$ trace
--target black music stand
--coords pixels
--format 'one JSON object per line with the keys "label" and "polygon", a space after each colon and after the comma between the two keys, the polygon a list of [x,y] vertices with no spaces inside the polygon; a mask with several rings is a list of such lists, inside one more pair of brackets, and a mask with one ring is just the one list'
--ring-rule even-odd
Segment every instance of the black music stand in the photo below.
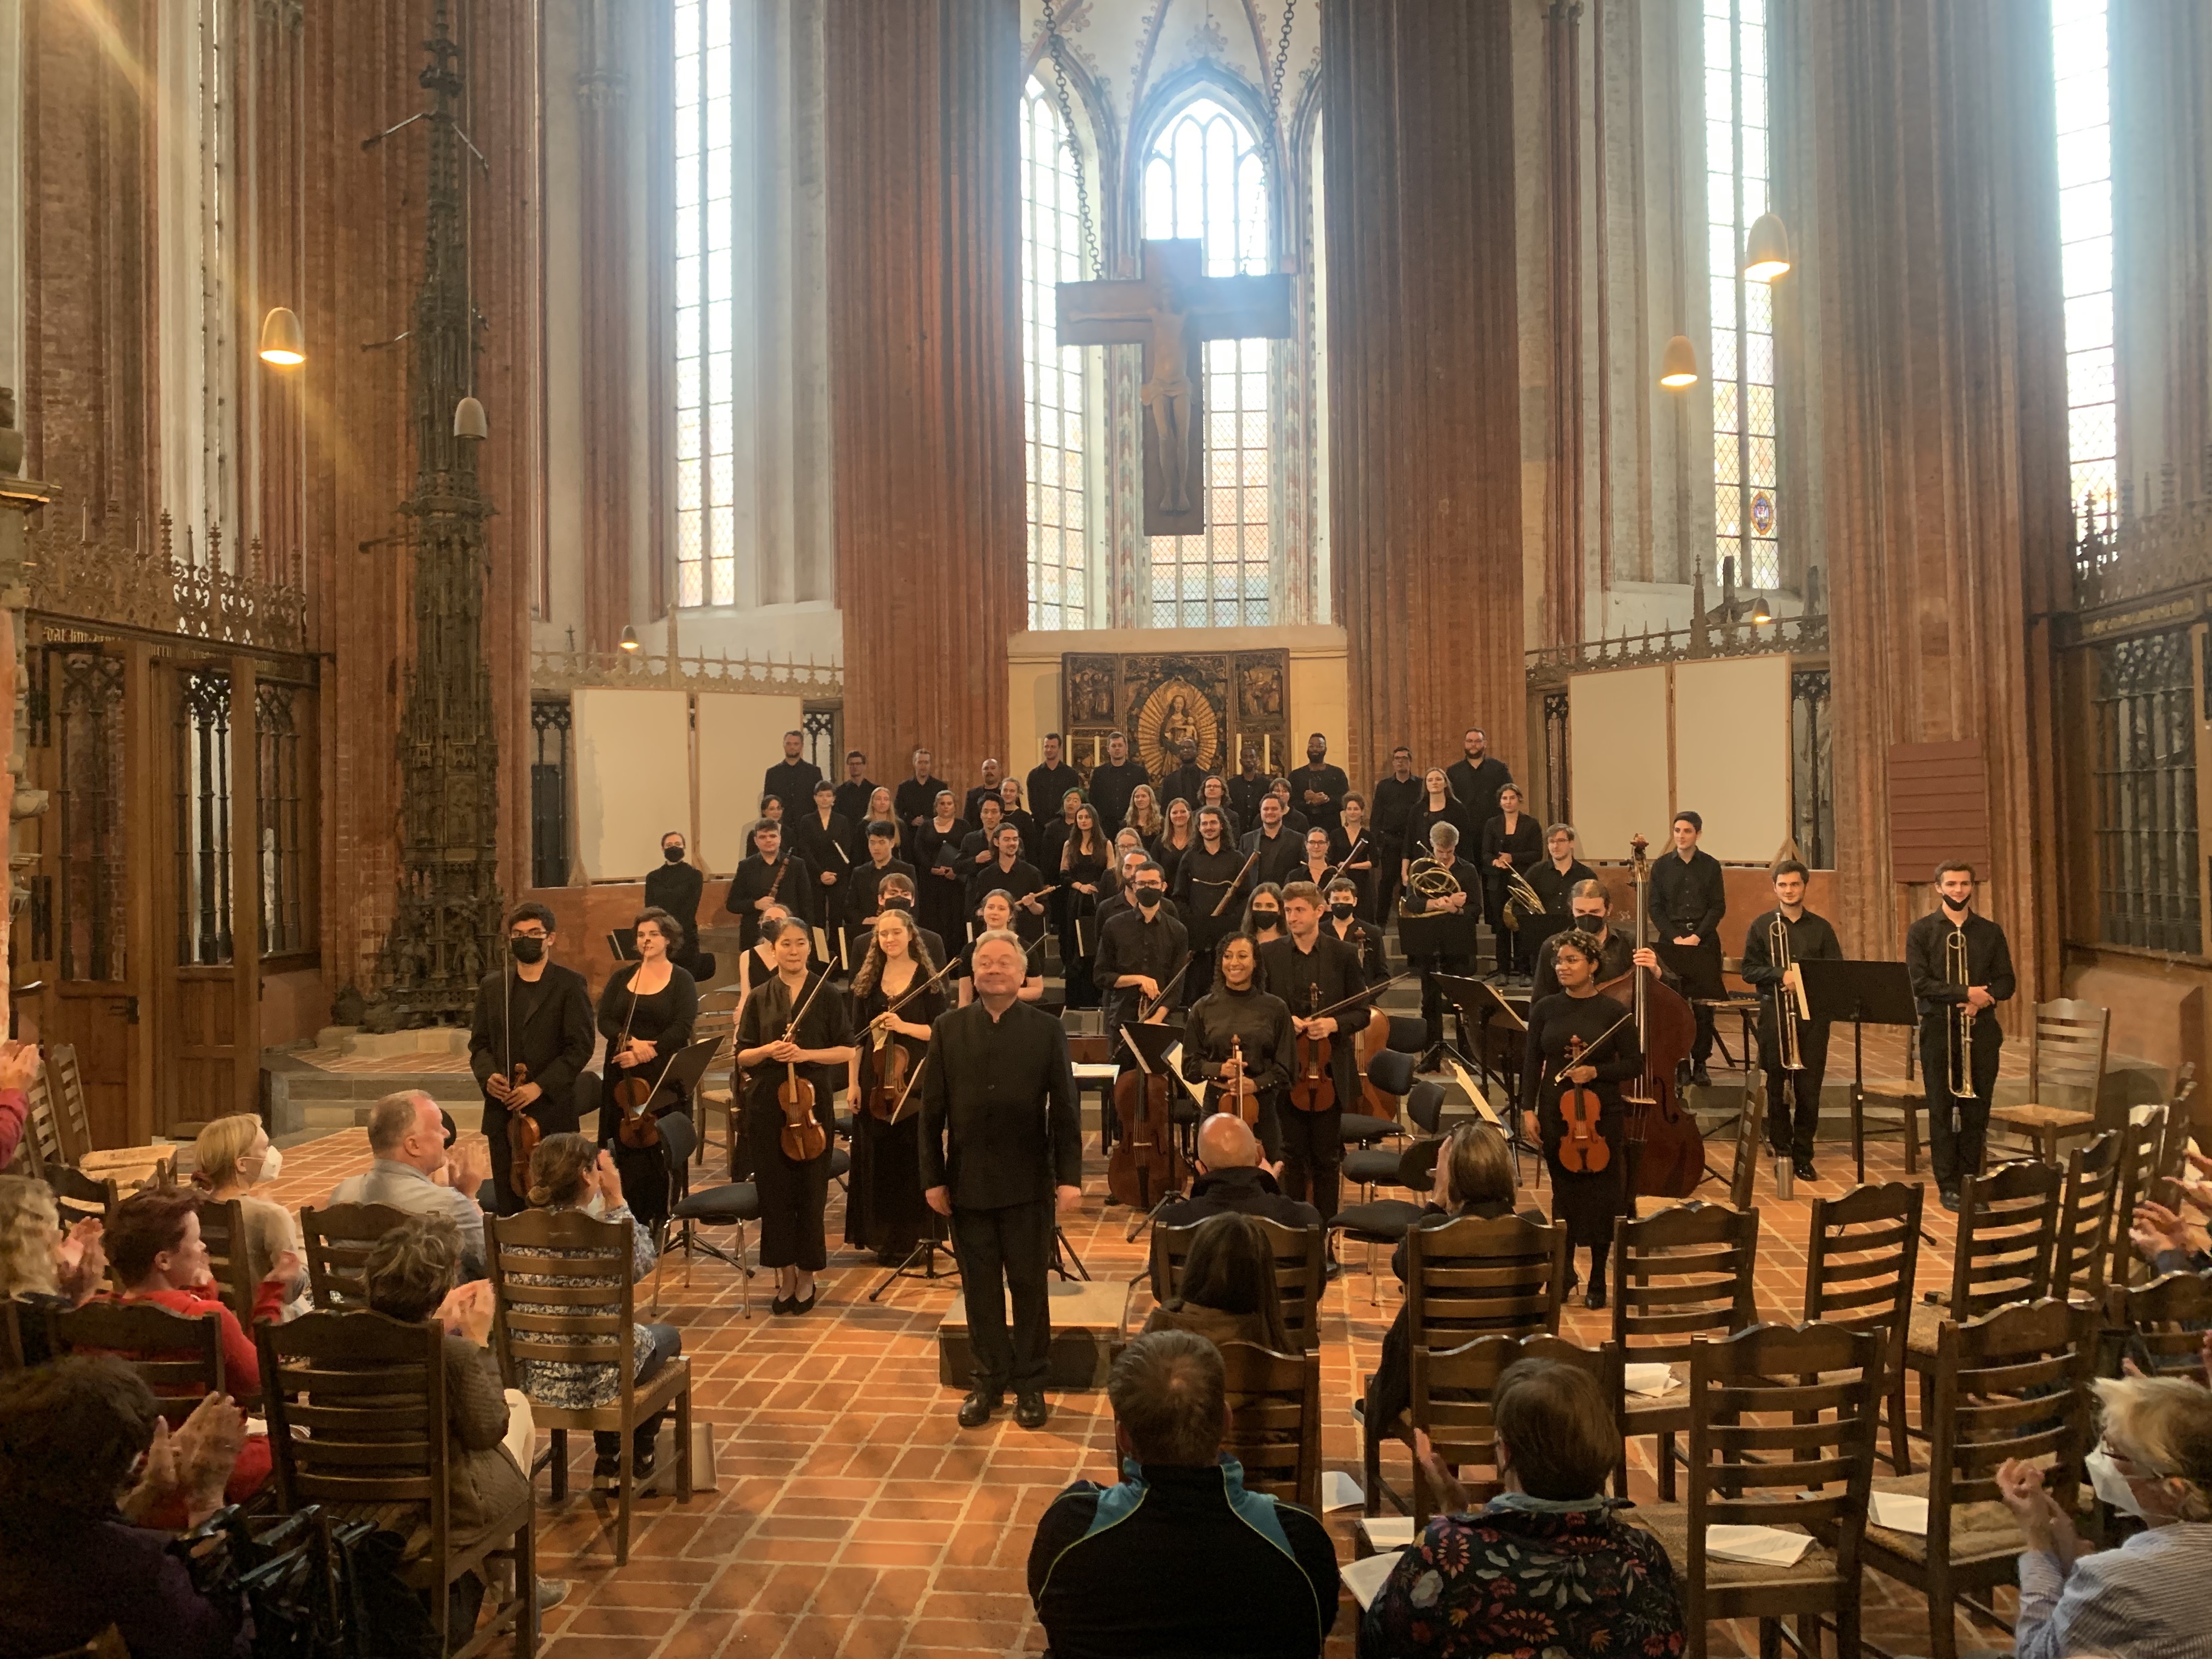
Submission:
{"label": "black music stand", "polygon": [[1486,1010],[1502,999],[1487,980],[1472,976],[1441,972],[1435,974],[1437,983],[1455,1011],[1457,1042],[1443,1044],[1464,1066],[1480,1071],[1480,1062],[1467,1052],[1464,1042],[1469,1024],[1480,1024],[1483,1016],[1470,1010]]}
{"label": "black music stand", "polygon": [[[718,1035],[690,1042],[665,1060],[642,1110],[654,1118],[682,1115],[689,1125],[695,1123],[692,1109],[703,1078],[728,1036]],[[670,1160],[670,1208],[689,1188],[689,1158],[680,1168]],[[744,1267],[708,1240],[694,1239],[694,1248],[741,1270]],[[695,1125],[688,1129],[695,1155],[700,1138]],[[677,1247],[673,1239],[663,1243],[662,1254]],[[609,1102],[604,1103],[603,1110],[620,1111]],[[732,1111],[738,1109],[733,1096]]]}
{"label": "black music stand", "polygon": [[1530,965],[1529,969],[1532,978],[1538,952],[1544,943],[1555,935],[1576,929],[1577,920],[1570,914],[1545,911],[1533,915],[1522,914],[1519,920],[1518,935],[1523,957]]}
{"label": "black music stand", "polygon": [[1853,1026],[1854,1079],[1850,1096],[1853,1149],[1857,1181],[1864,1182],[1863,1066],[1863,1030],[1864,1024],[1911,1027],[1917,1024],[1918,1015],[1908,971],[1902,961],[1814,959],[1798,963],[1813,1023],[1850,1022]]}

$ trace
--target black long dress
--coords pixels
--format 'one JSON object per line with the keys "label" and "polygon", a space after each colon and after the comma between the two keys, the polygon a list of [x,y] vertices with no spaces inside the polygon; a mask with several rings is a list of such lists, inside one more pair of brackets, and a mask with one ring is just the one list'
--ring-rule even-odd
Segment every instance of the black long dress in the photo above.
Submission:
{"label": "black long dress", "polygon": [[[805,1065],[796,1073],[814,1085],[814,1115],[823,1131],[823,1152],[803,1163],[786,1155],[780,1139],[786,1118],[777,1097],[792,1068],[765,1061],[749,1071],[744,1079],[744,1128],[761,1207],[761,1265],[818,1271],[826,1266],[827,1246],[823,1219],[835,1133],[833,1101],[845,1069],[840,1065]],[[769,978],[748,998],[740,1014],[735,1042],[739,1051],[770,1044],[785,1036],[795,1006],[807,1005],[793,1039],[800,1048],[817,1050],[848,1047],[853,1040],[849,1006],[845,993],[833,982],[816,988],[812,974],[793,1000],[779,974]]]}
{"label": "black long dress", "polygon": [[1507,872],[1492,867],[1492,860],[1502,854],[1510,857],[1516,872],[1525,872],[1542,859],[1542,830],[1538,820],[1522,811],[1509,831],[1503,814],[1494,815],[1483,826],[1478,862],[1483,872],[1486,918],[1497,940],[1499,969],[1527,971],[1530,966],[1521,946],[1517,931],[1503,927],[1508,892]]}
{"label": "black long dress", "polygon": [[1597,1127],[1611,1152],[1604,1170],[1595,1174],[1566,1170],[1558,1156],[1565,1129],[1559,1105],[1565,1085],[1552,1080],[1569,1062],[1569,1039],[1578,1036],[1588,1051],[1626,1012],[1621,1003],[1605,996],[1575,997],[1564,992],[1539,1000],[1531,1007],[1521,1094],[1522,1107],[1536,1112],[1542,1146],[1555,1188],[1554,1214],[1568,1226],[1571,1248],[1590,1248],[1601,1264],[1611,1241],[1615,1218],[1626,1212],[1626,1112],[1619,1085],[1640,1074],[1642,1060],[1632,1020],[1619,1027],[1590,1057],[1597,1079],[1588,1086],[1601,1103]]}
{"label": "black long dress", "polygon": [[[1087,1009],[1097,1006],[1098,995],[1091,965],[1091,956],[1097,944],[1096,915],[1109,864],[1103,842],[1097,852],[1085,854],[1071,840],[1065,848],[1065,868],[1054,866],[1054,878],[1066,902],[1059,915],[1059,945],[1066,1006]],[[1087,893],[1074,890],[1074,884],[1080,882],[1095,890]]]}
{"label": "black long dress", "polygon": [[[909,1080],[929,1048],[928,1042],[893,1032],[879,1053],[867,1036],[867,1024],[932,972],[915,963],[915,978],[896,995],[887,995],[880,982],[855,996],[852,1023],[859,1048],[860,1095],[851,1104],[855,1123],[844,1235],[848,1243],[902,1261],[929,1229],[932,1213],[923,1197],[919,1164],[920,1088],[911,1088],[898,1122],[880,1120],[869,1107],[868,1097],[896,1047],[905,1052]],[[896,1015],[905,1022],[927,1026],[948,1010],[947,980],[908,1000]]]}
{"label": "black long dress", "polygon": [[[664,1221],[672,1206],[672,1171],[665,1145],[636,1149],[625,1145],[617,1134],[621,1115],[613,1105],[616,1086],[634,1074],[650,1085],[657,1080],[665,1064],[690,1041],[697,1016],[698,999],[696,981],[684,968],[672,964],[670,981],[658,992],[633,996],[630,988],[641,963],[619,964],[601,995],[596,1022],[605,1036],[610,1057],[605,1067],[599,1125],[599,1142],[611,1150],[627,1202],[641,1224],[651,1229]],[[655,1058],[634,1072],[615,1063],[611,1057],[629,1038],[655,1044]],[[690,1102],[684,1101],[669,1110],[690,1112]]]}
{"label": "black long dress", "polygon": [[[948,829],[939,832],[933,820],[921,826],[915,835],[917,899],[917,915],[921,926],[949,940],[966,936],[966,881],[958,860],[959,849],[969,831],[965,821],[956,817]],[[936,873],[939,866],[952,872],[949,876]]]}

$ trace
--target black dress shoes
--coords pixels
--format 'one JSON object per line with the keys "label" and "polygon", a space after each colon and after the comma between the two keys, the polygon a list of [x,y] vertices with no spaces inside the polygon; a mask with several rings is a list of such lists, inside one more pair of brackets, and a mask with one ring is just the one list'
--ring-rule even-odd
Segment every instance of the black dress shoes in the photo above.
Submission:
{"label": "black dress shoes", "polygon": [[1808,1157],[1793,1158],[1793,1171],[1796,1180],[1810,1181],[1818,1179],[1817,1170],[1812,1159]]}
{"label": "black dress shoes", "polygon": [[1711,1087],[1711,1079],[1706,1067],[1701,1064],[1692,1066],[1690,1080],[1693,1085],[1700,1087]]}
{"label": "black dress shoes", "polygon": [[1024,1392],[1018,1395],[1014,1416],[1017,1425],[1025,1430],[1036,1430],[1044,1426],[1050,1414],[1044,1396],[1041,1392]]}
{"label": "black dress shoes", "polygon": [[1593,1281],[1585,1298],[1585,1306],[1591,1310],[1602,1310],[1607,1305],[1607,1288],[1601,1281]]}
{"label": "black dress shoes", "polygon": [[981,1427],[988,1423],[994,1411],[1001,1402],[1002,1396],[999,1392],[977,1389],[970,1392],[963,1401],[958,1413],[958,1422],[962,1427],[971,1429]]}
{"label": "black dress shoes", "polygon": [[779,1295],[772,1300],[770,1312],[776,1316],[791,1316],[795,1310],[796,1304],[794,1298]]}
{"label": "black dress shoes", "polygon": [[1940,1201],[1943,1208],[1948,1212],[1957,1213],[1960,1207],[1960,1194],[1955,1190],[1940,1189]]}

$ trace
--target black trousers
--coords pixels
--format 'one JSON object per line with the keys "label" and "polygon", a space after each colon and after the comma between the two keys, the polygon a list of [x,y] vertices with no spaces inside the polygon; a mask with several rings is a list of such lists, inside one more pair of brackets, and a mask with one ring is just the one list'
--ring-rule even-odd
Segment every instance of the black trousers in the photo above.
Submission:
{"label": "black trousers", "polygon": [[1340,1169],[1345,1152],[1341,1134],[1342,1107],[1337,1104],[1318,1112],[1305,1112],[1284,1101],[1279,1110],[1284,1170],[1280,1189],[1290,1198],[1313,1203],[1326,1226],[1340,1207]]}
{"label": "black trousers", "polygon": [[1810,1158],[1814,1145],[1831,1026],[1799,1023],[1801,1069],[1794,1072],[1784,1068],[1771,1015],[1759,1022],[1759,1040],[1767,1104],[1767,1140],[1772,1150],[1800,1158]]}
{"label": "black trousers", "polygon": [[1471,966],[1465,956],[1439,953],[1423,957],[1419,963],[1422,974],[1422,1011],[1425,1029],[1425,1048],[1434,1048],[1443,1042],[1444,1010],[1453,1005],[1435,976],[1440,973],[1466,976]]}
{"label": "black trousers", "polygon": [[1492,933],[1495,970],[1501,973],[1528,972],[1533,965],[1522,945],[1518,930],[1504,927],[1507,889],[1502,875],[1494,874],[1486,878],[1484,891],[1485,919]]}
{"label": "black trousers", "polygon": [[772,1099],[765,1105],[757,1099],[747,1103],[744,1130],[754,1163],[753,1176],[761,1202],[760,1261],[763,1267],[792,1267],[815,1273],[826,1267],[827,1247],[823,1220],[835,1132],[828,1102],[817,1100],[815,1115],[825,1130],[825,1149],[821,1156],[801,1163],[790,1158],[781,1147],[783,1113]]}
{"label": "black trousers", "polygon": [[[973,1358],[972,1386],[988,1394],[1039,1392],[1046,1384],[1050,1334],[1047,1285],[1054,1243],[1054,1203],[1051,1199],[987,1209],[954,1208],[951,1237],[962,1279]],[[1012,1303],[1013,1325],[1009,1337],[1002,1287]]]}
{"label": "black trousers", "polygon": [[1393,913],[1393,904],[1400,884],[1401,863],[1404,854],[1403,842],[1398,838],[1377,836],[1374,842],[1375,878],[1371,917],[1380,926],[1385,925]]}
{"label": "black trousers", "polygon": [[1948,1091],[1949,1043],[1947,1018],[1940,1013],[1923,1016],[1919,1028],[1919,1048],[1928,1110],[1931,1160],[1940,1191],[1956,1193],[1966,1176],[1982,1172],[1987,1125],[2003,1037],[1996,1018],[1985,1013],[1973,1020],[1969,1070],[1971,1095],[1954,1097]]}

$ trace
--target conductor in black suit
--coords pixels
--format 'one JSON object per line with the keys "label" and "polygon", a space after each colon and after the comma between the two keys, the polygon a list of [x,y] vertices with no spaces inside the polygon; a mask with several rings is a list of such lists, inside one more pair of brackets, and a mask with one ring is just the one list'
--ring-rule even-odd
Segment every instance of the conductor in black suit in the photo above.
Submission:
{"label": "conductor in black suit", "polygon": [[519,906],[508,921],[508,962],[482,980],[476,995],[470,1048],[471,1068],[484,1094],[483,1127],[489,1139],[496,1206],[500,1215],[517,1214],[525,1205],[514,1186],[508,1124],[511,1113],[528,1112],[542,1135],[580,1130],[576,1083],[592,1057],[596,1038],[590,995],[582,975],[550,961],[556,926],[550,908],[533,902]]}
{"label": "conductor in black suit", "polygon": [[[977,939],[970,959],[976,1001],[935,1020],[923,1084],[919,1160],[926,1200],[935,1212],[951,1218],[974,1355],[972,1386],[958,1413],[963,1427],[983,1426],[1010,1386],[1016,1395],[1015,1421],[1026,1429],[1042,1427],[1048,1415],[1044,1398],[1050,1333],[1047,1282],[1054,1246],[1055,1213],[1074,1210],[1081,1196],[1080,1129],[1066,1030],[1057,1018],[1018,1000],[1029,970],[1027,951],[1014,933],[994,929]],[[1010,1343],[1000,1299],[1002,1283],[1012,1298],[1014,1331]]]}

